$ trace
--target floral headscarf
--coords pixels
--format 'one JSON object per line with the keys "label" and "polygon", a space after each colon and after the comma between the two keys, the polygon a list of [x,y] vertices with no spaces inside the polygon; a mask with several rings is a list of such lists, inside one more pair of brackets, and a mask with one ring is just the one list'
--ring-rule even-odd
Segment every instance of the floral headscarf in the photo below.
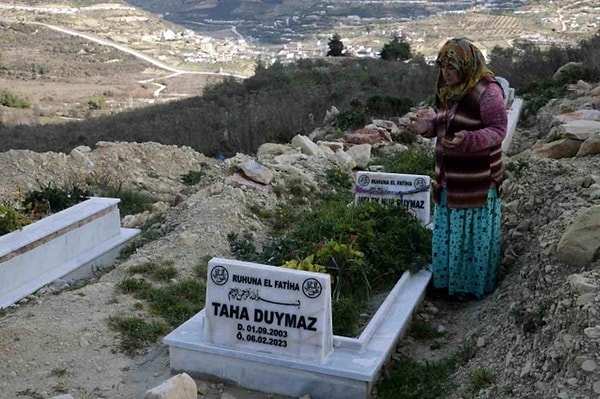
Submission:
{"label": "floral headscarf", "polygon": [[493,77],[493,72],[487,66],[484,58],[480,50],[468,40],[463,38],[454,38],[447,41],[442,47],[438,55],[436,62],[437,66],[450,65],[460,71],[461,79],[459,83],[452,85],[447,85],[444,81],[441,69],[438,74],[436,85],[436,94],[439,104],[445,108],[449,108],[454,104],[458,102],[474,88],[481,79],[486,76]]}

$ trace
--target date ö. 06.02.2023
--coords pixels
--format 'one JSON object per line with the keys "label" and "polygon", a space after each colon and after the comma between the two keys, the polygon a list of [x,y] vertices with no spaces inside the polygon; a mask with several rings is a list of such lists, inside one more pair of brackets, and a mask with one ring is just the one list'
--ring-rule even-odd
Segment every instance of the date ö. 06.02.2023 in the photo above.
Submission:
{"label": "date \u00f6. 06.02.2023", "polygon": [[280,338],[287,338],[288,334],[286,330],[275,329],[247,324],[238,323],[236,337],[238,341],[245,341],[262,344],[283,347],[287,347],[287,340]]}

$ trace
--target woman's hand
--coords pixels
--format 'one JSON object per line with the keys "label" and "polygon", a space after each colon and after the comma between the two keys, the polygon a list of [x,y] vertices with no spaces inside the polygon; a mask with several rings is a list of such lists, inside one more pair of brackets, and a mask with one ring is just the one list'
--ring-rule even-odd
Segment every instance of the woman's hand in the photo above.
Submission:
{"label": "woman's hand", "polygon": [[429,127],[427,119],[416,116],[411,116],[410,119],[410,123],[407,127],[410,132],[416,134],[422,135],[428,131]]}
{"label": "woman's hand", "polygon": [[458,147],[464,141],[465,137],[464,133],[462,132],[456,132],[453,137],[449,138],[447,137],[443,137],[441,143],[443,147],[450,149],[454,149]]}

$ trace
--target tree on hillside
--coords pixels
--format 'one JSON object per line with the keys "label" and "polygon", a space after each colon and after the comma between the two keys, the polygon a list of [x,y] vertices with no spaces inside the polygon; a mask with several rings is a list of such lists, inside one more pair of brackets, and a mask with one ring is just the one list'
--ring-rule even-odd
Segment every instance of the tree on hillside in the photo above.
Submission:
{"label": "tree on hillside", "polygon": [[327,53],[327,56],[338,57],[343,55],[344,46],[340,36],[338,33],[334,33],[329,41],[328,46],[329,49]]}
{"label": "tree on hillside", "polygon": [[395,36],[389,43],[385,43],[381,51],[381,57],[383,60],[402,61],[412,58],[411,48],[409,44],[404,36]]}

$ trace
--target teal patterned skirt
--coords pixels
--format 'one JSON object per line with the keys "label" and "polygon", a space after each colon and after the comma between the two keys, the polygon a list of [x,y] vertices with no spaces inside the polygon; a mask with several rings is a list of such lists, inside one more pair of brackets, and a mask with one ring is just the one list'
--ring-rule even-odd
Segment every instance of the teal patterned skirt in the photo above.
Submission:
{"label": "teal patterned skirt", "polygon": [[476,298],[481,298],[495,289],[497,269],[500,261],[501,243],[501,201],[497,194],[497,189],[489,190],[487,204],[479,207],[460,209],[447,207],[447,192],[443,189],[440,203],[435,206],[434,215],[434,227],[432,243],[432,263],[431,267],[434,288],[448,288],[448,295],[458,295],[473,294]]}

